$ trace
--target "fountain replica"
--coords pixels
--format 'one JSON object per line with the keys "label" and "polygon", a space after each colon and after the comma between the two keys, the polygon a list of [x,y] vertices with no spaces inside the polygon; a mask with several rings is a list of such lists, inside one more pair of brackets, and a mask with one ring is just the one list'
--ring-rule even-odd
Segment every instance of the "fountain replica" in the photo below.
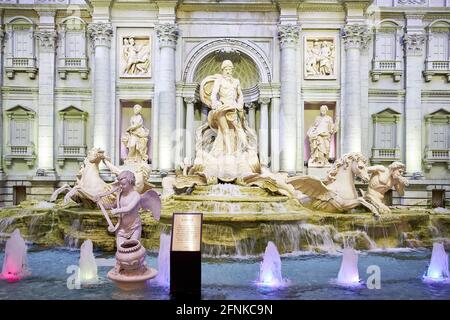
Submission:
{"label": "fountain replica", "polygon": [[[150,269],[143,265],[144,257],[140,256],[132,261],[125,261],[125,255],[145,254],[145,248],[156,250],[160,247],[160,234],[168,232],[173,212],[201,212],[205,214],[203,230],[203,252],[210,255],[233,254],[243,255],[263,253],[268,241],[274,241],[281,254],[303,249],[333,251],[349,243],[363,250],[373,248],[377,240],[384,246],[402,246],[409,237],[414,237],[419,222],[421,228],[428,230],[432,217],[390,214],[392,210],[383,203],[384,194],[394,187],[400,195],[409,183],[402,175],[406,167],[401,163],[395,162],[388,166],[368,166],[368,160],[360,153],[345,154],[331,165],[328,161],[331,136],[337,131],[337,124],[326,114],[327,108],[323,107],[308,135],[313,149],[311,165],[319,169],[330,167],[324,179],[313,176],[298,176],[288,177],[286,173],[274,173],[259,161],[256,131],[248,124],[243,107],[244,98],[239,80],[233,77],[233,63],[227,59],[221,63],[222,73],[206,77],[200,84],[200,96],[203,103],[209,107],[208,120],[196,130],[196,159],[186,159],[174,176],[162,178],[162,203],[149,180],[151,171],[147,154],[149,129],[145,128],[140,106],[136,104],[129,126],[121,140],[129,151],[123,166],[115,166],[101,149],[95,147],[90,150],[80,169],[74,186],[65,185],[54,192],[50,200],[57,205],[29,211],[25,205],[10,209],[0,225],[0,232],[8,229],[10,225],[19,225],[22,232],[34,230],[28,239],[38,244],[51,245],[76,244],[78,240],[91,239],[95,247],[108,251],[117,249],[118,265],[110,274],[112,278],[119,274],[151,276]],[[99,168],[102,162],[118,180],[109,184],[101,177]],[[367,190],[358,195],[355,185],[357,177],[368,184]],[[376,216],[386,214],[382,224],[365,213],[368,209]],[[119,221],[114,227],[107,211],[119,216]],[[107,221],[109,231],[116,234],[116,245],[104,229]],[[145,214],[138,215],[139,208],[152,211],[154,219]],[[57,198],[66,192],[62,204]],[[423,236],[428,241],[432,236]],[[391,236],[386,242],[386,234]]]}

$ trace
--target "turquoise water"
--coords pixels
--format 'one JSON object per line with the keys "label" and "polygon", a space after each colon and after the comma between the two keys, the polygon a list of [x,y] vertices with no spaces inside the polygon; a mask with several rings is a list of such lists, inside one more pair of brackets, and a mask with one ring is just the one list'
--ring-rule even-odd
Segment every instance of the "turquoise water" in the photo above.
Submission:
{"label": "turquoise water", "polygon": [[[423,282],[421,277],[426,270],[431,254],[430,250],[359,252],[359,271],[361,280],[365,282],[370,275],[366,273],[368,266],[375,265],[380,268],[380,289],[370,289],[366,286],[352,289],[333,285],[333,279],[337,277],[342,256],[336,255],[322,255],[307,253],[300,253],[282,257],[282,267],[283,277],[288,280],[288,285],[281,288],[265,288],[256,285],[262,256],[243,259],[229,258],[204,258],[202,264],[202,299],[327,299],[450,299],[450,284],[428,284]],[[42,250],[29,249],[28,260],[32,275],[13,284],[0,280],[0,299],[153,299],[157,300],[170,299],[169,289],[150,283],[146,290],[134,292],[124,292],[116,288],[114,284],[105,277],[111,266],[101,266],[98,271],[100,283],[92,286],[69,290],[67,286],[67,279],[71,274],[66,272],[68,266],[78,264],[79,250],[61,249]],[[156,268],[157,264],[156,254],[149,253],[148,262],[151,267]],[[103,258],[111,264],[113,255],[96,252],[96,258]],[[0,255],[0,262],[3,262],[3,251]]]}

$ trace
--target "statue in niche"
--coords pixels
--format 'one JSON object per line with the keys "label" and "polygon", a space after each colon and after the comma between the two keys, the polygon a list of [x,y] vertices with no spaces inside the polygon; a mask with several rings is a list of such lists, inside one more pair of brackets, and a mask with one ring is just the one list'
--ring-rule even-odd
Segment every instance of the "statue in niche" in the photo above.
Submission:
{"label": "statue in niche", "polygon": [[221,65],[222,74],[209,76],[203,80],[200,86],[200,96],[202,101],[211,109],[208,115],[208,121],[197,130],[196,158],[193,167],[190,171],[191,174],[202,172],[207,178],[216,177],[228,182],[247,174],[260,173],[260,166],[257,154],[257,138],[256,133],[248,124],[243,107],[244,99],[239,79],[233,77],[234,66],[230,60],[224,60]]}
{"label": "statue in niche", "polygon": [[320,40],[316,39],[307,41],[305,59],[305,72],[307,77],[311,76],[314,77],[326,76],[330,76],[334,75],[334,71],[335,49],[332,40]]}
{"label": "statue in niche", "polygon": [[308,163],[308,167],[322,167],[329,166],[330,146],[331,139],[332,135],[336,133],[338,129],[339,121],[338,119],[334,124],[332,118],[326,114],[329,108],[325,105],[320,106],[320,115],[316,117],[314,123],[307,132],[310,144],[310,157]]}
{"label": "statue in niche", "polygon": [[130,126],[126,130],[126,134],[122,137],[122,141],[128,149],[128,154],[125,162],[148,162],[147,147],[149,133],[149,129],[144,127],[143,118],[141,113],[142,109],[141,105],[136,104],[133,108],[134,114],[130,120]]}
{"label": "statue in niche", "polygon": [[122,54],[123,56],[123,68],[122,73],[126,76],[133,76],[146,75],[149,73],[150,61],[150,50],[149,41],[146,39],[141,41],[143,44],[137,44],[134,37],[123,38]]}

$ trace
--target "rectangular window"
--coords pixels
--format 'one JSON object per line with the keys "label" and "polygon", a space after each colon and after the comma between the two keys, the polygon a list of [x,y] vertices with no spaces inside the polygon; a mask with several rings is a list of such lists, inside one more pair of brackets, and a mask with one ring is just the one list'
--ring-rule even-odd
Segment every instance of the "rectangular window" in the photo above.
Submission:
{"label": "rectangular window", "polygon": [[391,60],[395,60],[395,35],[390,33],[380,33],[377,35],[376,48],[376,53],[378,60],[385,61]]}
{"label": "rectangular window", "polygon": [[430,137],[431,139],[430,143],[431,149],[438,150],[444,150],[448,148],[448,141],[449,129],[448,131],[449,126],[446,124],[432,124],[431,129],[431,133]]}
{"label": "rectangular window", "polygon": [[82,122],[81,120],[64,120],[64,145],[67,146],[82,146],[83,144],[82,134],[81,130]]}
{"label": "rectangular window", "polygon": [[395,147],[395,124],[393,123],[378,123],[378,134],[377,139],[378,139],[377,143],[377,147],[383,149],[394,149]]}
{"label": "rectangular window", "polygon": [[447,61],[448,59],[448,34],[446,33],[438,33],[433,35],[431,40],[432,60],[437,61]]}
{"label": "rectangular window", "polygon": [[69,58],[80,58],[82,57],[83,47],[83,42],[82,35],[78,32],[67,32],[66,35],[66,57]]}
{"label": "rectangular window", "polygon": [[29,140],[29,121],[24,119],[25,120],[13,120],[11,124],[12,128],[11,129],[11,144],[14,146],[28,146],[30,145]]}
{"label": "rectangular window", "polygon": [[14,52],[14,57],[23,58],[28,57],[32,57],[32,49],[31,47],[32,43],[30,34],[29,30],[15,30],[13,35],[14,41],[13,43],[14,47],[13,54]]}

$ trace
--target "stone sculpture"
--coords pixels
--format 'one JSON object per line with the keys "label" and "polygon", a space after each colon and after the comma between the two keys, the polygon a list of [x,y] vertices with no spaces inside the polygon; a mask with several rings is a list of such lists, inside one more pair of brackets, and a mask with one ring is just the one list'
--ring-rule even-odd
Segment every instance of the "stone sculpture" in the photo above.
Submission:
{"label": "stone sculpture", "polygon": [[[82,203],[84,207],[92,208],[97,206],[95,199],[95,195],[109,192],[117,187],[118,182],[107,183],[100,177],[99,163],[103,162],[113,174],[117,177],[124,171],[130,171],[134,173],[136,182],[134,188],[138,193],[142,194],[154,187],[154,185],[148,182],[151,169],[147,163],[143,162],[128,162],[126,165],[117,167],[112,164],[104,151],[98,148],[92,148],[89,152],[82,165],[77,175],[77,178],[73,189],[67,183],[55,191],[50,198],[50,202],[55,202],[58,197],[61,193],[67,192],[64,198],[64,204],[68,203],[70,199],[78,203]],[[107,208],[111,208],[115,203],[115,194],[111,193],[104,197],[101,202]]]}
{"label": "stone sculpture", "polygon": [[128,149],[128,154],[125,162],[148,162],[147,148],[148,138],[150,133],[149,129],[145,128],[144,125],[142,114],[141,115],[142,107],[137,104],[133,108],[134,114],[130,120],[130,126],[126,130],[126,134],[122,137],[122,141]]}
{"label": "stone sculpture", "polygon": [[405,168],[404,164],[396,161],[389,165],[387,168],[381,165],[371,166],[367,168],[368,171],[371,175],[368,187],[367,192],[361,191],[364,199],[372,205],[371,211],[377,214],[386,214],[391,213],[390,208],[383,203],[384,195],[385,193],[394,187],[401,197],[404,195],[404,188],[409,185],[408,181],[403,175]]}
{"label": "stone sculpture", "polygon": [[287,179],[287,183],[292,184],[294,188],[309,196],[312,200],[312,207],[317,210],[331,212],[346,212],[362,204],[370,209],[373,208],[366,200],[358,196],[355,186],[355,177],[361,178],[363,182],[369,182],[369,174],[367,168],[367,159],[360,153],[349,153],[337,160],[329,171],[327,178],[323,181],[313,176],[296,176]]}
{"label": "stone sculpture", "polygon": [[308,161],[308,167],[324,167],[329,165],[330,150],[330,146],[331,140],[332,135],[336,133],[338,129],[338,120],[335,125],[332,118],[326,114],[329,108],[325,105],[320,106],[320,115],[316,117],[314,123],[307,132],[310,144],[310,157]]}
{"label": "stone sculpture", "polygon": [[203,173],[207,178],[216,177],[224,181],[231,181],[237,178],[248,174],[260,172],[260,166],[257,154],[257,139],[256,132],[248,125],[243,108],[243,95],[239,80],[233,77],[233,65],[231,61],[226,60],[221,64],[222,74],[210,75],[202,81],[200,87],[200,94],[202,102],[208,106],[211,110],[208,115],[208,121],[197,129],[196,157],[193,168],[191,173]]}
{"label": "stone sculpture", "polygon": [[[87,157],[85,158],[77,175],[75,184],[72,189],[67,183],[54,192],[49,200],[52,202],[56,201],[59,194],[68,191],[64,198],[64,203],[67,204],[71,198],[75,202],[81,203],[86,207],[92,207],[96,206],[95,201],[95,196],[100,193],[112,190],[113,185],[105,182],[100,176],[99,165],[106,157],[104,151],[99,148],[92,148],[88,153]],[[109,208],[114,204],[115,198],[113,194],[103,199],[104,206]]]}
{"label": "stone sculpture", "polygon": [[305,71],[306,77],[326,77],[334,75],[335,51],[333,40],[321,39],[315,39],[313,40],[307,40],[306,50],[305,57]]}
{"label": "stone sculpture", "polygon": [[134,37],[123,38],[122,53],[122,65],[124,66],[122,72],[124,76],[133,76],[146,75],[149,73],[150,63],[150,49],[149,40],[145,39],[141,45],[137,44]]}
{"label": "stone sculpture", "polygon": [[[116,256],[116,267],[108,272],[108,278],[116,282],[119,288],[126,290],[141,288],[145,286],[145,281],[154,277],[157,275],[156,270],[148,267],[145,261],[146,251],[140,242],[142,230],[142,224],[139,212],[140,208],[152,211],[153,217],[158,221],[160,217],[161,203],[158,193],[150,189],[141,195],[134,189],[135,183],[135,175],[130,171],[123,171],[118,175],[119,186],[111,191],[96,195],[95,199],[109,224],[108,231],[115,232],[117,249]],[[118,216],[118,223],[113,226],[106,211],[100,199],[113,193],[117,193],[116,197],[117,201],[110,213],[114,216]]]}

